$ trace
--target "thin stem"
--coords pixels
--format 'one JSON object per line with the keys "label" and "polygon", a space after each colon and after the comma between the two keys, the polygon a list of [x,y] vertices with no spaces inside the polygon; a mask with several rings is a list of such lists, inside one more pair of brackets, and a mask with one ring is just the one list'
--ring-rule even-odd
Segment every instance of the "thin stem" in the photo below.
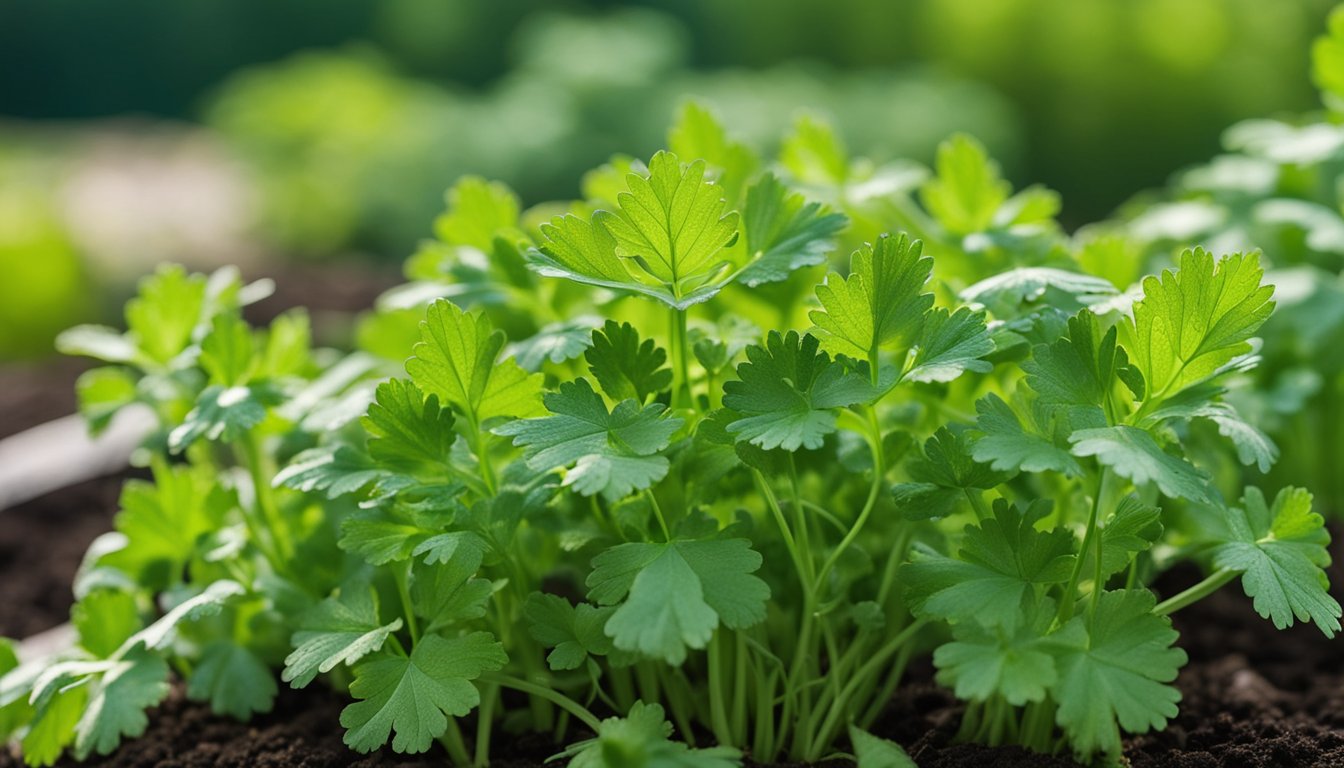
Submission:
{"label": "thin stem", "polygon": [[734,631],[735,645],[733,657],[734,674],[733,691],[731,703],[731,713],[730,730],[734,737],[733,743],[738,744],[745,743],[747,736],[748,703],[746,692],[747,687],[748,649],[745,637],[741,631]]}
{"label": "thin stem", "polygon": [[673,408],[694,407],[694,402],[690,392],[689,362],[687,346],[687,312],[673,308],[669,310],[669,345],[673,365],[672,402]]}
{"label": "thin stem", "polygon": [[255,432],[249,432],[239,443],[250,478],[252,482],[256,506],[270,535],[272,547],[275,554],[282,562],[288,563],[293,558],[293,545],[290,532],[280,512],[276,503],[270,478],[264,466],[264,456],[260,439]]}
{"label": "thin stem", "polygon": [[991,517],[991,512],[989,508],[985,503],[982,495],[980,491],[972,488],[965,488],[964,492],[972,507],[976,514],[978,521],[984,521]]}
{"label": "thin stem", "polygon": [[495,684],[487,684],[486,689],[482,697],[478,713],[475,747],[475,767],[484,768],[489,765],[492,727],[494,719],[494,709],[499,697],[499,686]]}
{"label": "thin stem", "polygon": [[1062,624],[1068,621],[1072,616],[1076,599],[1077,588],[1080,580],[1086,554],[1097,532],[1097,522],[1098,518],[1103,486],[1105,482],[1107,470],[1103,467],[1099,474],[1083,542],[1078,555],[1068,583],[1062,596],[1055,623]]}
{"label": "thin stem", "polygon": [[404,568],[396,568],[393,573],[407,626],[413,646],[418,643],[420,635],[418,625],[409,590],[409,577],[413,561],[406,561]]}
{"label": "thin stem", "polygon": [[571,714],[596,733],[601,726],[601,721],[585,707],[564,694],[551,688],[540,686],[519,678],[499,673],[484,673],[480,679],[485,682],[543,698],[550,701]]}
{"label": "thin stem", "polygon": [[819,588],[845,552],[858,537],[873,512],[882,489],[885,468],[881,434],[875,411],[867,407],[868,424],[871,433],[867,436],[874,465],[873,470],[873,480],[864,506],[849,531],[836,547],[819,572],[816,581]]}
{"label": "thin stem", "polygon": [[710,705],[710,720],[715,737],[719,744],[728,745],[733,743],[733,735],[728,720],[724,694],[725,682],[723,678],[723,655],[725,650],[722,643],[722,633],[725,629],[714,633],[707,650],[709,699]]}
{"label": "thin stem", "polygon": [[446,731],[440,739],[455,766],[466,766],[472,763],[471,757],[467,750],[463,736],[455,718],[449,717]]}
{"label": "thin stem", "polygon": [[869,659],[849,680],[839,695],[831,704],[830,711],[817,734],[821,738],[832,732],[850,704],[853,692],[874,676],[884,663],[892,656],[899,652],[912,636],[922,628],[927,621],[921,619],[912,623],[876,651]]}
{"label": "thin stem", "polygon": [[1157,604],[1152,611],[1155,615],[1166,616],[1190,605],[1209,595],[1236,578],[1239,572],[1222,567],[1195,585]]}
{"label": "thin stem", "polygon": [[665,540],[671,542],[672,538],[668,524],[659,504],[652,490],[648,488],[646,495],[650,503]]}

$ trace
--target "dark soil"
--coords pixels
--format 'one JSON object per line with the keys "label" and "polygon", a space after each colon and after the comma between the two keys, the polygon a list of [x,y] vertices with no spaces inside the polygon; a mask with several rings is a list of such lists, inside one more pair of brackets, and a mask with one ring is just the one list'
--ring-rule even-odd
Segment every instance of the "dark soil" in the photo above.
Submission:
{"label": "dark soil", "polygon": [[72,601],[72,583],[77,569],[90,543],[100,534],[110,529],[124,475],[115,475],[81,483],[0,512],[0,636],[23,638],[66,622]]}

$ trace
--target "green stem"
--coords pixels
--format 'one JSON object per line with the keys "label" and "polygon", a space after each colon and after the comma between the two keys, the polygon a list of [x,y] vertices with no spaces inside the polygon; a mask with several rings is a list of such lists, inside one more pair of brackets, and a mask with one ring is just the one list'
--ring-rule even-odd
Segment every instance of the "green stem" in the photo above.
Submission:
{"label": "green stem", "polygon": [[964,492],[972,507],[979,521],[983,522],[991,517],[991,511],[985,503],[981,491],[970,488],[965,488]]}
{"label": "green stem", "polygon": [[1077,590],[1085,560],[1085,556],[1097,532],[1097,524],[1103,486],[1105,482],[1107,470],[1103,467],[1099,472],[1096,490],[1094,494],[1084,539],[1069,580],[1061,599],[1055,623],[1062,625],[1072,617],[1076,599]]}
{"label": "green stem", "polygon": [[1157,604],[1153,609],[1153,613],[1160,616],[1166,616],[1190,605],[1209,595],[1236,578],[1239,572],[1222,567],[1195,585]]}
{"label": "green stem", "polygon": [[418,643],[420,635],[416,617],[409,589],[409,577],[413,561],[407,560],[404,566],[394,569],[394,578],[407,626],[413,646]]}
{"label": "green stem", "polygon": [[725,703],[724,691],[726,684],[723,678],[723,657],[725,650],[722,643],[722,634],[725,630],[720,629],[713,635],[707,648],[708,670],[708,681],[710,708],[710,720],[715,737],[720,745],[730,745],[734,743],[733,733],[728,721],[728,715]]}
{"label": "green stem", "polygon": [[651,488],[645,491],[662,533],[666,541],[670,542],[672,538],[668,524],[659,504]]}
{"label": "green stem", "polygon": [[551,688],[540,686],[519,678],[499,673],[484,673],[480,679],[484,682],[515,690],[548,700],[571,714],[596,733],[601,725],[601,721],[585,707],[564,694]]}
{"label": "green stem", "polygon": [[494,710],[499,694],[499,686],[495,684],[487,684],[486,689],[483,693],[478,711],[475,747],[475,767],[484,768],[489,765],[490,757],[491,734],[494,718]]}
{"label": "green stem", "polygon": [[815,738],[813,743],[825,743],[829,741],[827,735],[832,733],[851,704],[854,692],[877,673],[890,657],[898,653],[914,634],[922,628],[926,622],[921,619],[912,623],[876,651],[862,667],[851,677],[835,700],[831,702],[830,710]]}
{"label": "green stem", "polygon": [[871,432],[867,436],[874,464],[872,484],[864,506],[849,531],[836,547],[819,572],[816,581],[818,588],[825,583],[825,579],[838,562],[843,554],[857,539],[872,513],[882,490],[885,465],[880,429],[875,411],[867,407],[868,422]]}
{"label": "green stem", "polygon": [[472,761],[465,744],[465,742],[456,718],[449,717],[447,728],[441,740],[454,765],[461,766],[471,765]]}
{"label": "green stem", "polygon": [[260,438],[251,430],[239,443],[246,467],[253,485],[256,506],[260,517],[270,535],[271,544],[276,557],[283,563],[289,563],[293,557],[293,548],[292,535],[279,511],[271,481],[274,473],[267,473]]}
{"label": "green stem", "polygon": [[747,695],[748,648],[744,634],[740,631],[734,631],[735,645],[733,657],[734,674],[733,691],[730,709],[731,715],[730,728],[734,744],[745,744],[747,737],[748,706]]}
{"label": "green stem", "polygon": [[672,308],[669,315],[669,345],[673,364],[672,401],[673,408],[694,407],[694,401],[691,395],[689,373],[690,369],[687,345],[687,315],[685,311]]}

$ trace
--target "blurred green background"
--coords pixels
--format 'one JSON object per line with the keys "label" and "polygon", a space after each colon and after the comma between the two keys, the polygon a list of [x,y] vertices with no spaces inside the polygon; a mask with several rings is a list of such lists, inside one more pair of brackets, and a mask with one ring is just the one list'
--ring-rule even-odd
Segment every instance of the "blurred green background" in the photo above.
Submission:
{"label": "blurred green background", "polygon": [[121,0],[8,0],[0,5],[0,268],[11,278],[0,282],[0,359],[46,355],[54,332],[76,321],[104,317],[129,280],[164,258],[201,266],[229,261],[271,273],[294,261],[360,260],[391,267],[407,256],[441,207],[443,190],[462,172],[503,179],[530,202],[575,196],[582,172],[618,152],[644,156],[658,148],[677,105],[690,96],[706,101],[741,138],[768,149],[802,111],[827,117],[857,154],[928,161],[938,140],[959,129],[981,138],[1017,185],[1041,182],[1063,193],[1063,222],[1071,228],[1105,216],[1137,191],[1163,184],[1175,170],[1215,154],[1223,128],[1243,118],[1309,110],[1319,103],[1307,74],[1309,41],[1325,28],[1326,0],[718,0],[547,3],[536,0]]}

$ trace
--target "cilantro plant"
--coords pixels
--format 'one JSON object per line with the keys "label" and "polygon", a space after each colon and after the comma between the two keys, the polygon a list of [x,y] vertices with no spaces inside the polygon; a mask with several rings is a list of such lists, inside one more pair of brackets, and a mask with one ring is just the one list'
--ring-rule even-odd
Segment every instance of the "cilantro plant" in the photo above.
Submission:
{"label": "cilantro plant", "polygon": [[[524,210],[509,189],[474,178],[457,183],[429,241],[407,262],[408,279],[360,321],[353,353],[312,348],[299,314],[255,331],[240,316],[244,288],[167,269],[145,283],[127,311],[128,332],[76,328],[63,346],[113,362],[81,380],[82,407],[96,429],[131,401],[150,405],[163,426],[144,451],[155,481],[128,483],[115,533],[96,544],[76,585],[78,647],[41,669],[0,656],[0,726],[19,736],[30,764],[106,752],[140,731],[174,675],[217,712],[241,718],[269,709],[277,685],[328,685],[351,700],[339,719],[351,749],[419,753],[438,746],[454,765],[487,765],[502,730],[551,733],[558,756],[577,766],[720,766],[853,755],[864,768],[910,764],[898,746],[870,734],[911,661],[931,652],[940,680],[968,702],[961,737],[1113,762],[1126,734],[1164,727],[1180,700],[1172,683],[1185,659],[1168,616],[1238,578],[1259,612],[1280,626],[1308,620],[1335,634],[1341,609],[1325,591],[1326,533],[1306,490],[1245,488],[1214,472],[1226,444],[1241,463],[1268,468],[1278,454],[1226,390],[1258,362],[1254,338],[1275,307],[1256,254],[1221,256],[1195,248],[1127,297],[1053,221],[1058,199],[1045,189],[1012,190],[973,139],[954,137],[939,150],[935,170],[852,159],[822,122],[803,118],[771,164],[729,136],[708,112],[692,104],[648,163],[620,156],[584,177],[584,200]],[[1179,559],[1196,561],[1208,576],[1182,594],[1157,596],[1146,584]]]}

